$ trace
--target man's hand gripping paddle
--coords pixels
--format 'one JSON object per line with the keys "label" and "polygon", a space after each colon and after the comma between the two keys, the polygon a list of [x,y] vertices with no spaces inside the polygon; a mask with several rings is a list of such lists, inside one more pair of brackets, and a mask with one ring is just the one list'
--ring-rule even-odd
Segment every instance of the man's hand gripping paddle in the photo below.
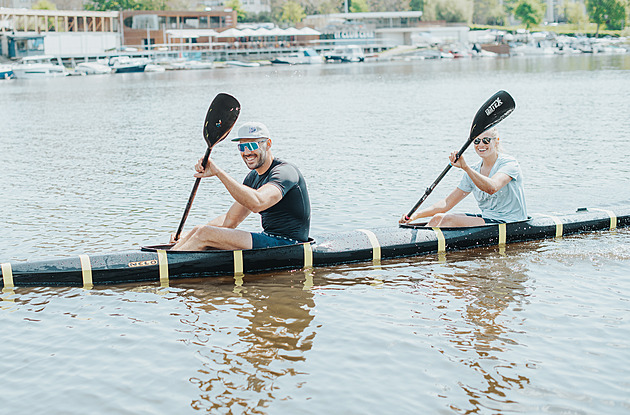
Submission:
{"label": "man's hand gripping paddle", "polygon": [[[203,129],[203,136],[208,146],[201,165],[205,168],[213,147],[225,138],[229,133],[233,127],[240,113],[240,104],[233,96],[223,93],[219,93],[212,102],[207,112]],[[175,241],[179,240],[182,231],[196,194],[201,178],[197,178],[194,185],[185,210],[177,231],[174,238]]]}
{"label": "man's hand gripping paddle", "polygon": [[[501,90],[487,100],[478,111],[474,118],[471,128],[468,140],[459,151],[457,155],[456,160],[460,157],[470,145],[476,137],[496,125],[505,118],[512,113],[515,108],[515,100],[505,91]],[[409,220],[413,214],[426,199],[450,169],[452,167],[450,163],[432,184],[426,190],[424,194],[404,218]]]}

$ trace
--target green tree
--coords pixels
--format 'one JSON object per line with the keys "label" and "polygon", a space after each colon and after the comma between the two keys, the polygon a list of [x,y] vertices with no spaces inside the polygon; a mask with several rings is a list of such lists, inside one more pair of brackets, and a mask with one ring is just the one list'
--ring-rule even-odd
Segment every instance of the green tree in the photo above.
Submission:
{"label": "green tree", "polygon": [[588,17],[586,14],[584,5],[580,3],[567,0],[563,3],[562,12],[567,23],[575,25],[580,29],[586,26],[586,23],[588,23]]}
{"label": "green tree", "polygon": [[413,11],[424,11],[425,0],[410,0],[410,9]]}
{"label": "green tree", "polygon": [[246,19],[247,15],[246,11],[243,8],[241,0],[229,0],[225,2],[225,6],[234,10],[237,12],[237,21],[242,21]]}
{"label": "green tree", "polygon": [[410,0],[367,0],[370,11],[376,12],[397,11],[410,11]]}
{"label": "green tree", "polygon": [[473,23],[487,25],[500,25],[504,24],[506,17],[505,9],[501,5],[498,0],[474,0],[473,19]]}
{"label": "green tree", "polygon": [[351,2],[350,9],[349,11],[353,13],[368,12],[370,11],[369,7],[366,0],[352,0]]}
{"label": "green tree", "polygon": [[521,20],[526,26],[528,31],[531,26],[538,25],[541,23],[544,16],[545,10],[543,5],[537,0],[521,0],[514,11],[515,16]]}
{"label": "green tree", "polygon": [[49,0],[38,0],[32,7],[32,9],[37,10],[57,10],[57,9],[56,5]]}
{"label": "green tree", "polygon": [[605,24],[607,28],[615,30],[621,29],[624,27],[627,13],[627,0],[586,0],[586,8],[591,21],[597,25],[596,34],[597,38],[601,24]]}
{"label": "green tree", "polygon": [[118,10],[139,10],[140,6],[137,1],[133,0],[88,0],[84,5],[85,10],[99,11]]}
{"label": "green tree", "polygon": [[472,1],[468,0],[442,0],[436,3],[436,16],[438,20],[443,20],[447,22],[471,22],[472,18],[473,8]]}
{"label": "green tree", "polygon": [[281,21],[289,22],[295,24],[303,20],[306,16],[303,6],[294,0],[288,0],[282,7]]}

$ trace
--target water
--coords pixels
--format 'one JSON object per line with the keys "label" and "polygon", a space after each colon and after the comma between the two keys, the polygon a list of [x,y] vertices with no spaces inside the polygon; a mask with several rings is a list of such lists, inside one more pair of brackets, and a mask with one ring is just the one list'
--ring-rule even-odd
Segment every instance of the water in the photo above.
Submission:
{"label": "water", "polygon": [[[3,332],[0,392],[3,413],[100,413],[104,414],[219,413],[223,414],[518,413],[624,414],[630,412],[630,379],[624,363],[630,355],[630,231],[620,230],[512,245],[504,253],[492,248],[447,254],[445,261],[433,256],[387,261],[379,268],[363,264],[245,277],[243,282],[228,278],[179,282],[168,288],[135,284],[86,290],[73,288],[20,288],[2,293],[0,328]],[[308,181],[313,206],[312,233],[391,225],[410,208],[446,165],[448,152],[462,147],[477,108],[498,89],[506,89],[516,100],[517,110],[500,124],[503,146],[519,159],[525,175],[529,213],[569,212],[580,206],[603,207],[626,206],[630,201],[629,137],[630,55],[375,63],[302,67],[231,68],[226,70],[133,74],[9,82],[0,84],[0,202],[3,242],[0,263],[136,248],[144,244],[164,242],[178,225],[193,183],[192,166],[206,149],[200,132],[207,107],[218,92],[232,93],[242,104],[241,122],[260,119],[272,130],[274,154],[298,164]],[[186,224],[199,224],[226,211],[230,197],[216,180],[203,181]],[[239,180],[247,173],[233,143],[225,141],[212,150],[217,163]],[[452,170],[425,203],[444,197],[459,181],[460,174]],[[259,220],[252,215],[241,228],[259,230]],[[474,200],[464,200],[458,211],[475,211]]]}

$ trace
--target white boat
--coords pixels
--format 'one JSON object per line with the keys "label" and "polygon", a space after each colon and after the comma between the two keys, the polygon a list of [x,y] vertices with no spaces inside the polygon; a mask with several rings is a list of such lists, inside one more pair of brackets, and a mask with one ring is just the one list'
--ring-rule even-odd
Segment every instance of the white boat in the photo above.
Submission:
{"label": "white boat", "polygon": [[212,69],[214,68],[214,65],[212,61],[200,61],[190,60],[192,61],[187,61],[184,66],[185,69],[193,70]]}
{"label": "white boat", "polygon": [[298,51],[290,54],[278,56],[271,61],[272,64],[288,64],[292,65],[299,64],[318,64],[323,62],[323,58],[312,48],[300,48]]}
{"label": "white boat", "polygon": [[332,51],[324,55],[324,59],[328,62],[362,62],[365,60],[365,56],[363,50],[360,46],[354,45],[347,45],[345,46],[339,46],[335,47]]}
{"label": "white boat", "polygon": [[165,72],[166,70],[163,66],[156,64],[152,64],[150,63],[145,66],[144,72]]}
{"label": "white boat", "polygon": [[150,60],[146,58],[132,58],[128,56],[118,56],[110,59],[109,65],[113,68],[114,72],[119,73],[140,72],[144,72],[146,67],[150,62]]}
{"label": "white boat", "polygon": [[510,56],[538,56],[545,55],[549,56],[557,53],[557,48],[538,42],[537,44],[535,43],[522,44],[513,46],[510,49]]}
{"label": "white boat", "polygon": [[0,65],[0,80],[5,79],[10,79],[14,77],[13,73],[12,66],[8,65]]}
{"label": "white boat", "polygon": [[172,61],[164,64],[164,67],[168,70],[190,70],[211,69],[215,68],[213,62],[209,61],[184,60],[175,60],[177,61]]}
{"label": "white boat", "polygon": [[107,65],[95,62],[83,62],[76,65],[75,71],[81,74],[88,75],[105,74],[109,74],[113,72],[113,68]]}
{"label": "white boat", "polygon": [[260,63],[256,62],[249,62],[233,60],[234,61],[226,61],[226,65],[232,66],[251,67],[256,67],[260,66]]}
{"label": "white boat", "polygon": [[53,62],[54,56],[42,55],[40,56],[34,56],[24,57],[14,65],[12,68],[14,76],[19,79],[26,78],[36,78],[49,77],[66,76],[68,73],[64,66],[58,63]]}

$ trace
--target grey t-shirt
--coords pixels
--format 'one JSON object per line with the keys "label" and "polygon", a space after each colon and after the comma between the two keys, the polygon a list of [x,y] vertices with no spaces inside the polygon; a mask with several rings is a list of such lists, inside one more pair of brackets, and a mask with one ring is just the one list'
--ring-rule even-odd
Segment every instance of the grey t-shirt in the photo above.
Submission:
{"label": "grey t-shirt", "polygon": [[305,180],[297,167],[290,163],[278,159],[274,159],[269,169],[264,174],[260,175],[253,169],[244,179],[243,184],[254,189],[258,189],[268,182],[274,185],[282,192],[282,198],[279,202],[267,209],[260,212],[263,230],[268,234],[290,238],[303,242],[307,242],[310,226],[310,202]]}
{"label": "grey t-shirt", "polygon": [[[481,210],[483,218],[513,222],[527,219],[527,212],[524,194],[523,177],[518,161],[513,157],[499,152],[499,157],[495,162],[489,174],[489,178],[493,176],[497,173],[501,172],[511,177],[513,179],[496,193],[491,195],[479,189],[468,175],[464,174],[458,186],[464,192],[472,192]],[[480,172],[482,161],[471,167],[475,171]]]}

